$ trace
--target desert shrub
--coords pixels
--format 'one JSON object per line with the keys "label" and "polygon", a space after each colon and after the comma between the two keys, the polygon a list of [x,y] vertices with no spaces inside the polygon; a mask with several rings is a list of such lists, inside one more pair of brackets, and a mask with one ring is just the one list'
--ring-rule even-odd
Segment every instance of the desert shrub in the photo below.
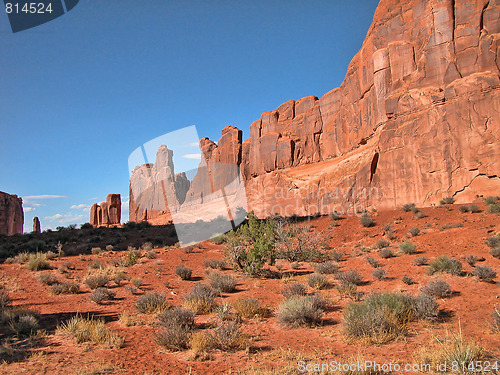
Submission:
{"label": "desert shrub", "polygon": [[377,240],[376,247],[379,249],[388,248],[386,247],[390,246],[390,242],[386,240],[382,239],[378,241]]}
{"label": "desert shrub", "polygon": [[180,326],[170,326],[165,328],[161,328],[159,331],[155,332],[153,337],[153,341],[160,346],[165,349],[173,352],[188,348],[188,345],[190,337],[190,332],[184,328]]}
{"label": "desert shrub", "polygon": [[368,256],[365,258],[368,264],[374,268],[376,268],[380,267],[380,263],[377,260],[370,256]]}
{"label": "desert shrub", "polygon": [[413,264],[417,266],[427,265],[428,260],[429,259],[424,256],[419,256],[415,258],[414,259]]}
{"label": "desert shrub", "polygon": [[402,278],[402,282],[408,285],[413,285],[415,283],[413,279],[410,277],[406,275],[405,274]]}
{"label": "desert shrub", "polygon": [[427,216],[423,211],[417,210],[419,211],[414,212],[414,218],[417,219],[421,219],[426,217]]}
{"label": "desert shrub", "polygon": [[292,263],[291,263],[290,267],[295,270],[301,269],[299,268],[303,265],[299,262],[294,262]]}
{"label": "desert shrub", "polygon": [[499,333],[500,331],[500,310],[496,308],[495,308],[493,312],[492,313],[492,330],[497,333]]}
{"label": "desert shrub", "polygon": [[35,253],[37,254],[31,254],[26,266],[29,270],[33,271],[37,271],[50,268],[50,262],[46,259],[45,254],[39,253]]}
{"label": "desert shrub", "polygon": [[211,287],[215,290],[220,292],[229,293],[234,291],[236,287],[237,283],[236,279],[230,275],[223,275],[219,273],[215,272],[211,272],[209,276],[210,282]]}
{"label": "desert shrub", "polygon": [[101,275],[89,276],[89,277],[85,279],[85,284],[91,289],[95,289],[99,287],[104,287],[110,280],[110,278],[106,275]]}
{"label": "desert shrub", "polygon": [[69,282],[64,282],[62,283],[58,283],[54,284],[49,287],[49,293],[54,295],[69,294],[78,294],[80,290],[78,284]]}
{"label": "desert shrub", "polygon": [[423,293],[436,297],[441,298],[449,297],[452,293],[450,286],[448,283],[442,280],[433,280],[428,282],[428,284],[421,289]]}
{"label": "desert shrub", "polygon": [[392,250],[388,248],[384,248],[380,250],[379,249],[378,253],[381,258],[386,259],[393,257],[394,257],[394,254]]}
{"label": "desert shrub", "polygon": [[496,236],[489,237],[486,242],[487,245],[491,248],[495,248],[500,246],[500,235],[496,235]]}
{"label": "desert shrub", "polygon": [[284,287],[281,292],[282,294],[285,298],[289,298],[293,296],[302,296],[306,295],[306,286],[303,284],[296,282],[292,282],[294,283],[286,284]]}
{"label": "desert shrub", "polygon": [[149,259],[155,259],[157,255],[157,254],[155,250],[148,250],[147,252],[146,250],[145,256]]}
{"label": "desert shrub", "polygon": [[142,278],[136,277],[135,278],[131,278],[130,282],[132,283],[134,287],[139,288],[143,285],[143,281]]}
{"label": "desert shrub", "polygon": [[58,327],[57,332],[60,335],[73,337],[78,343],[91,342],[98,344],[105,345],[111,348],[119,348],[123,345],[124,341],[120,336],[105,326],[104,321],[91,318],[85,318],[79,315],[78,315],[71,318],[70,320]]}
{"label": "desert shrub", "polygon": [[460,275],[462,270],[462,264],[457,260],[453,258],[449,258],[447,255],[443,255],[430,261],[427,270],[428,275],[432,275],[438,272],[444,272],[456,275]]}
{"label": "desert shrub", "polygon": [[209,259],[203,262],[204,267],[215,269],[224,270],[226,266],[225,262],[221,260]]}
{"label": "desert shrub", "polygon": [[19,315],[16,314],[9,322],[8,327],[12,333],[19,337],[31,336],[35,335],[37,331],[39,326],[37,318],[33,314],[23,313]]}
{"label": "desert shrub", "polygon": [[471,213],[477,213],[481,212],[481,210],[478,205],[473,204],[469,206],[469,209]]}
{"label": "desert shrub", "polygon": [[413,237],[417,236],[418,234],[419,236],[420,230],[420,229],[416,227],[411,227],[409,230],[410,235]]}
{"label": "desert shrub", "polygon": [[104,251],[99,247],[93,247],[95,248],[91,248],[91,254],[95,255],[99,255]]}
{"label": "desert shrub", "polygon": [[234,321],[223,321],[215,328],[208,333],[208,339],[210,348],[218,349],[224,351],[228,351],[241,348],[244,346],[245,340],[244,336],[241,331],[239,322]]}
{"label": "desert shrub", "polygon": [[402,206],[403,211],[408,212],[415,212],[417,209],[415,204],[413,203],[409,203]]}
{"label": "desert shrub", "polygon": [[325,288],[328,284],[328,280],[327,279],[324,275],[315,273],[308,276],[307,281],[308,285],[313,288],[317,289],[321,289]]}
{"label": "desert shrub", "polygon": [[152,242],[144,242],[141,247],[143,251],[149,251],[153,250],[153,246]]}
{"label": "desert shrub", "polygon": [[102,261],[100,260],[94,260],[90,262],[89,267],[91,269],[104,269],[104,265]]}
{"label": "desert shrub", "polygon": [[121,271],[115,274],[113,280],[117,286],[120,286],[122,282],[128,280],[129,278],[125,272]]}
{"label": "desert shrub", "polygon": [[472,271],[472,275],[476,276],[481,280],[487,282],[493,282],[493,279],[496,278],[497,274],[491,267],[485,266],[475,266],[473,270]]}
{"label": "desert shrub", "polygon": [[224,234],[221,234],[211,238],[210,241],[214,244],[219,245],[223,245],[221,244],[225,243],[226,239]]}
{"label": "desert shrub", "polygon": [[45,253],[45,258],[49,260],[52,260],[58,257],[58,254],[50,250]]}
{"label": "desert shrub", "polygon": [[189,293],[184,296],[184,307],[185,307],[194,311],[198,314],[211,312],[216,304],[215,299],[217,294],[210,286],[198,283],[193,286],[193,287]]}
{"label": "desert shrub", "polygon": [[360,222],[363,227],[371,227],[375,226],[375,222],[374,221],[369,214],[365,212],[360,217]]}
{"label": "desert shrub", "polygon": [[499,247],[493,248],[491,249],[490,252],[491,255],[496,258],[500,258],[500,246],[497,246]]}
{"label": "desert shrub", "polygon": [[352,269],[349,270],[344,272],[341,272],[337,273],[336,278],[342,283],[348,283],[356,285],[361,285],[363,282],[362,275],[361,277],[360,273]]}
{"label": "desert shrub", "polygon": [[465,259],[466,263],[473,267],[474,267],[478,260],[478,258],[476,256],[472,255],[468,254],[470,255],[466,255],[464,259]]}
{"label": "desert shrub", "polygon": [[2,311],[2,310],[6,308],[10,302],[11,301],[5,286],[1,285],[0,286],[0,315]]}
{"label": "desert shrub", "polygon": [[384,280],[385,279],[387,275],[387,271],[381,268],[378,268],[373,271],[372,270],[372,274],[376,279],[380,280]]}
{"label": "desert shrub", "polygon": [[484,201],[486,205],[495,204],[500,198],[497,196],[489,196],[484,199]]}
{"label": "desert shrub", "polygon": [[194,311],[180,307],[174,307],[174,308],[166,310],[160,313],[157,318],[160,325],[164,327],[181,327],[185,329],[190,329],[194,327],[194,319],[195,315]]}
{"label": "desert shrub", "polygon": [[351,302],[347,307],[344,313],[345,328],[345,332],[348,337],[365,339],[369,342],[382,343],[392,340],[406,333],[407,329],[407,324],[415,318],[414,305],[414,301],[411,296],[403,294],[386,292],[369,295],[363,302]]}
{"label": "desert shrub", "polygon": [[440,229],[441,230],[451,229],[461,227],[463,227],[463,224],[461,223],[446,223],[448,224],[443,224]]}
{"label": "desert shrub", "polygon": [[136,287],[132,286],[128,286],[124,289],[128,292],[133,295],[138,294],[138,289]]}
{"label": "desert shrub", "polygon": [[312,299],[304,296],[293,296],[280,303],[278,307],[277,316],[280,323],[293,326],[316,324],[320,322],[323,314],[323,310],[317,307]]}
{"label": "desert shrub", "polygon": [[453,204],[455,202],[455,198],[451,197],[446,197],[439,201],[441,202],[438,202],[442,205]]}
{"label": "desert shrub", "polygon": [[127,252],[125,256],[121,259],[121,265],[125,267],[129,267],[135,265],[138,261],[140,257],[140,251],[132,247],[129,247]]}
{"label": "desert shrub", "polygon": [[192,269],[189,268],[183,265],[179,265],[181,266],[176,267],[175,272],[182,280],[190,280],[191,278],[192,273]]}
{"label": "desert shrub", "polygon": [[328,215],[331,220],[334,221],[338,220],[342,218],[342,214],[336,211],[332,211],[334,212],[329,213],[329,215]]}
{"label": "desert shrub", "polygon": [[462,213],[466,213],[470,211],[468,210],[470,210],[468,206],[464,205],[463,205],[459,207],[459,211]]}
{"label": "desert shrub", "polygon": [[241,298],[235,301],[232,305],[234,309],[241,317],[248,318],[252,318],[256,316],[261,316],[261,317],[266,315],[266,309],[262,308],[259,301],[250,297],[245,298]]}
{"label": "desert shrub", "polygon": [[415,314],[417,318],[421,319],[430,320],[434,320],[438,317],[439,313],[439,306],[434,297],[430,295],[425,293],[421,293],[421,294],[413,298],[413,305],[414,303],[413,309]]}
{"label": "desert shrub", "polygon": [[136,309],[141,313],[151,314],[156,313],[160,313],[165,310],[169,308],[169,303],[166,298],[164,294],[162,294],[155,292],[151,292],[138,297],[136,303]]}
{"label": "desert shrub", "polygon": [[57,283],[58,282],[56,277],[54,275],[47,273],[43,273],[39,275],[39,279],[42,284],[49,285],[49,286]]}
{"label": "desert shrub", "polygon": [[410,241],[406,241],[399,244],[399,248],[403,253],[408,254],[413,254],[416,252],[417,246]]}
{"label": "desert shrub", "polygon": [[339,267],[336,263],[330,262],[323,262],[325,263],[320,263],[316,265],[315,265],[314,269],[317,273],[322,274],[334,274],[339,271]]}
{"label": "desert shrub", "polygon": [[344,255],[345,255],[343,251],[333,251],[330,255],[331,260],[335,262],[339,262],[343,259]]}
{"label": "desert shrub", "polygon": [[488,205],[488,212],[491,213],[497,214],[500,213],[500,203],[494,203],[496,204],[492,204]]}
{"label": "desert shrub", "polygon": [[90,297],[90,299],[94,302],[98,304],[102,304],[106,301],[112,300],[115,296],[116,294],[117,293],[112,290],[107,288],[101,287],[97,287],[93,292]]}
{"label": "desert shrub", "polygon": [[292,225],[288,222],[278,221],[275,228],[276,240],[277,258],[288,260],[290,262],[304,261],[305,262],[321,262],[327,259],[328,256],[326,252],[329,248],[320,234],[312,231],[310,227],[302,226],[296,226]]}
{"label": "desert shrub", "polygon": [[209,349],[210,349],[211,345],[209,334],[205,331],[196,331],[191,334],[189,342],[189,346],[195,355],[201,352],[203,352]]}
{"label": "desert shrub", "polygon": [[21,264],[27,263],[29,261],[32,254],[31,254],[28,252],[22,252],[18,254],[14,257],[15,261]]}
{"label": "desert shrub", "polygon": [[358,300],[360,299],[362,294],[357,290],[357,285],[345,281],[341,281],[340,283],[336,285],[336,287],[338,291],[340,296],[349,298],[353,300]]}

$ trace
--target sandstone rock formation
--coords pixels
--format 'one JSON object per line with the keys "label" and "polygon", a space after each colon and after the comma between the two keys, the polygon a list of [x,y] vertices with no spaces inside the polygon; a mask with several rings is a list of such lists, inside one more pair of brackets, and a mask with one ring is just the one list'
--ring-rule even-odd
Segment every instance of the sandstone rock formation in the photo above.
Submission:
{"label": "sandstone rock formation", "polygon": [[41,227],[39,218],[35,216],[33,219],[33,232],[36,233],[40,233],[41,231]]}
{"label": "sandstone rock formation", "polygon": [[121,221],[121,198],[120,194],[108,194],[106,201],[99,204],[95,203],[91,206],[90,213],[90,224],[96,227],[104,226],[107,227],[119,225]]}
{"label": "sandstone rock formation", "polygon": [[[206,162],[221,161],[238,164],[245,179],[249,207],[262,217],[273,213],[306,215],[336,211],[353,212],[367,207],[395,208],[411,201],[421,207],[436,204],[442,197],[453,196],[459,202],[467,202],[479,195],[498,195],[500,188],[500,119],[498,115],[500,108],[500,4],[498,0],[428,0],[381,0],[361,49],[350,63],[343,84],[319,98],[312,96],[285,102],[275,110],[262,113],[261,118],[250,125],[250,137],[242,143],[240,131],[233,127],[225,127],[218,145],[204,137],[199,143]],[[201,194],[194,180],[187,195]],[[130,220],[135,221],[144,216],[130,209]],[[215,184],[226,178],[213,173]]]}
{"label": "sandstone rock formation", "polygon": [[14,234],[23,233],[24,215],[22,204],[22,199],[15,195],[11,195],[0,191],[0,234],[12,235]]}

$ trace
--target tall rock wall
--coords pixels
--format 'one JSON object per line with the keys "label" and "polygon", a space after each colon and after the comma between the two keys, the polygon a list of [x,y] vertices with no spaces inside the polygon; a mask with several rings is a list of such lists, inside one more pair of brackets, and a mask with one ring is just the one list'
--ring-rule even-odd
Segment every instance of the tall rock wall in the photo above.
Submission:
{"label": "tall rock wall", "polygon": [[[453,196],[459,202],[469,201],[480,195],[498,195],[500,191],[500,119],[498,115],[500,108],[499,49],[500,41],[500,0],[401,0],[381,0],[361,49],[350,63],[343,84],[319,98],[312,96],[285,102],[275,110],[266,112],[250,126],[250,138],[242,142],[234,127],[226,127],[218,144],[206,139],[200,141],[202,152],[208,162],[222,160],[238,164],[245,179],[249,207],[262,216],[275,212],[283,215],[325,213],[335,210],[348,211],[369,207],[394,208],[411,201],[423,207],[437,203],[442,197]],[[138,219],[130,210],[130,221]]]}
{"label": "tall rock wall", "polygon": [[0,191],[0,234],[12,235],[14,234],[23,233],[24,215],[22,204],[22,199],[16,195],[11,195]]}

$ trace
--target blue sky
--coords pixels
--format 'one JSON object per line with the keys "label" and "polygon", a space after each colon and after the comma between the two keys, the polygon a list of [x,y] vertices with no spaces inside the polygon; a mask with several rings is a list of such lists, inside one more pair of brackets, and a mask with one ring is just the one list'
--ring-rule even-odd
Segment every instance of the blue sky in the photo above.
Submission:
{"label": "blue sky", "polygon": [[[343,1],[305,1],[301,0],[265,1],[222,1],[116,0],[96,1],[82,0],[73,10],[51,22],[19,33],[12,34],[5,12],[0,13],[0,162],[0,190],[24,197],[25,230],[30,230],[33,216],[40,217],[43,229],[88,221],[88,207],[94,202],[103,201],[108,193],[121,193],[125,203],[128,196],[128,157],[137,147],[166,133],[195,124],[198,134],[217,141],[224,126],[232,125],[244,130],[243,139],[247,138],[250,123],[259,118],[262,112],[274,109],[287,100],[312,95],[320,96],[341,84],[348,64],[359,49],[371,23],[377,0]],[[124,206],[122,221],[128,220],[128,212]]]}

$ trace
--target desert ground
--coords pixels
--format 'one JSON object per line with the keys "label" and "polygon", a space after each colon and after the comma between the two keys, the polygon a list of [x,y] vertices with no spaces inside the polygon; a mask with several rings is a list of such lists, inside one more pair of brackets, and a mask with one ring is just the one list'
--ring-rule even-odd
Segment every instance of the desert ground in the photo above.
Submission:
{"label": "desert ground", "polygon": [[[365,228],[358,216],[324,216],[300,220],[289,225],[303,229],[291,243],[313,244],[316,258],[310,261],[279,259],[272,265],[265,264],[262,272],[252,275],[237,269],[224,254],[229,244],[226,235],[185,248],[155,239],[172,232],[170,227],[61,229],[55,232],[38,234],[37,240],[65,238],[67,243],[39,256],[24,254],[9,256],[0,267],[0,280],[3,287],[0,374],[303,374],[297,367],[298,360],[306,364],[337,362],[350,363],[368,360],[380,363],[436,363],[444,358],[486,361],[500,360],[500,336],[499,331],[500,289],[496,272],[500,271],[497,236],[500,232],[500,216],[480,198],[468,205],[450,204],[418,209],[408,205],[405,209],[367,212],[374,222]],[[437,305],[435,311],[425,318],[412,316],[400,324],[401,331],[360,335],[349,333],[346,318],[349,307],[365,303],[371,296],[386,292],[415,296],[422,295],[422,290],[428,295],[433,294]],[[282,304],[294,298],[320,300],[311,316],[300,316],[300,311],[288,318]],[[214,286],[214,300],[206,307],[187,303],[189,291],[198,283]],[[181,307],[201,310],[182,328],[175,328],[169,314]],[[430,269],[440,255],[453,258],[454,270]],[[105,297],[97,298],[95,290],[98,276],[105,276],[101,280]],[[105,323],[77,327],[75,316],[82,321],[94,320]],[[355,270],[362,279],[345,281],[350,270]],[[347,372],[342,373],[403,373],[397,371]],[[23,243],[27,235],[16,235],[14,240]],[[183,337],[168,336],[175,330]]]}

